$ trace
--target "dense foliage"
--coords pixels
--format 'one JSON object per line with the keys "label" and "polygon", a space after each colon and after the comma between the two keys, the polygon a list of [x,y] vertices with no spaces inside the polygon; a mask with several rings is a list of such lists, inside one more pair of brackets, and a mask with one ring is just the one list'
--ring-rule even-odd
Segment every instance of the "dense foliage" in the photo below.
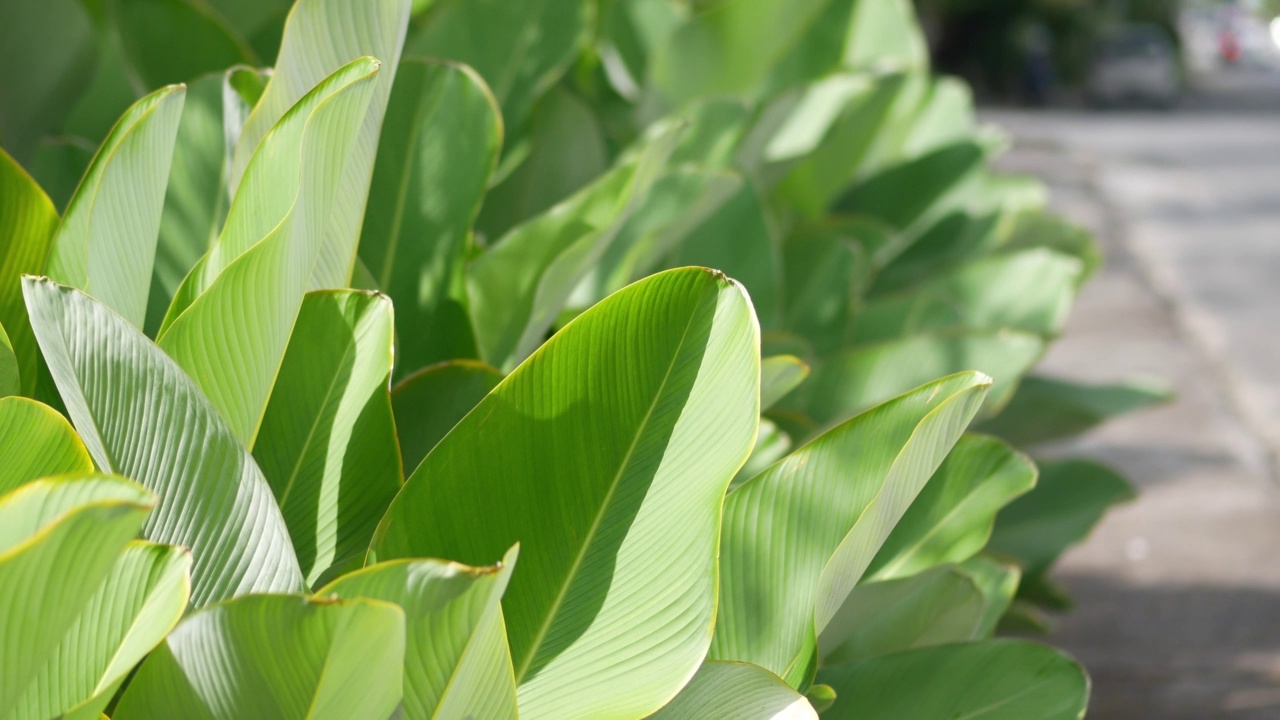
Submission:
{"label": "dense foliage", "polygon": [[1099,256],[1087,234],[1044,212],[1040,185],[990,169],[1002,137],[976,124],[964,85],[930,75],[919,31],[906,0],[669,1],[299,0],[296,6],[223,0],[15,0],[0,11],[0,485],[0,718],[512,718],[1074,718],[1083,715],[1089,688],[1082,667],[1044,644],[991,638],[1004,618],[1036,619],[1033,603],[1062,603],[1046,571],[1129,487],[1106,468],[1071,460],[1037,466],[1014,446],[1057,439],[1159,398],[1148,390],[1024,377],[1056,335]]}

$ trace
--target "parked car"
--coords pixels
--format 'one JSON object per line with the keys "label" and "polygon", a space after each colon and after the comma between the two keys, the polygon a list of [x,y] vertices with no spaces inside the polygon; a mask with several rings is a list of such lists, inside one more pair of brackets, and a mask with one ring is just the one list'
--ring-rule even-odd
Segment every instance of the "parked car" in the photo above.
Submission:
{"label": "parked car", "polygon": [[1181,93],[1182,83],[1177,51],[1174,42],[1166,31],[1156,25],[1137,24],[1121,26],[1101,38],[1096,46],[1087,86],[1088,97],[1097,105],[1108,106],[1135,104],[1168,107],[1176,103]]}

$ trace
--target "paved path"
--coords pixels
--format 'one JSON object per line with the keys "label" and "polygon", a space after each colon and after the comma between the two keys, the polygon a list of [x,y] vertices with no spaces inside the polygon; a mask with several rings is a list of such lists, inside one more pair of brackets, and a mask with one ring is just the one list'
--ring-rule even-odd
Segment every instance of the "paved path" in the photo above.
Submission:
{"label": "paved path", "polygon": [[1140,498],[1110,515],[1087,542],[1067,556],[1055,575],[1075,596],[1078,608],[1062,618],[1052,639],[1087,664],[1095,680],[1091,719],[1280,719],[1280,487],[1275,480],[1276,454],[1280,447],[1280,115],[1253,96],[1238,106],[1215,98],[1175,113],[1117,114],[992,112],[987,117],[1012,131],[1018,142],[1004,166],[1040,175],[1050,183],[1056,208],[1099,233],[1109,264],[1085,289],[1064,337],[1041,365],[1049,373],[1097,382],[1153,374],[1178,387],[1178,402],[1117,421],[1054,451],[1093,457],[1119,468],[1139,486]]}

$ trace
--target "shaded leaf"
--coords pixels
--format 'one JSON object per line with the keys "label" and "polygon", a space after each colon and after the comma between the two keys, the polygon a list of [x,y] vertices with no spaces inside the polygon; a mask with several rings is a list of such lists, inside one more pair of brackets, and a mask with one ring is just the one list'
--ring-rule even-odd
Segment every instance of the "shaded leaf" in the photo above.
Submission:
{"label": "shaded leaf", "polygon": [[[824,669],[818,674],[821,681],[834,687],[838,698],[823,718],[870,720],[883,719],[961,717],[973,720],[1077,720],[1083,716],[1089,696],[1089,682],[1082,668],[1066,655],[1051,648],[1020,640],[994,640],[923,648],[853,664]],[[920,678],[931,679],[923,688]]]}
{"label": "shaded leaf", "polygon": [[132,70],[145,87],[152,88],[168,83],[186,82],[206,73],[217,72],[240,63],[255,65],[262,64],[250,48],[201,3],[190,0],[113,0],[112,17],[121,38],[121,43]]}
{"label": "shaded leaf", "polygon": [[[503,601],[523,718],[556,717],[644,716],[658,709],[683,686],[705,656],[714,613],[719,508],[729,481],[750,451],[758,417],[758,333],[745,293],[722,275],[701,268],[665,272],[624,289],[580,315],[503,381],[426,457],[394,502],[376,533],[371,555],[377,559],[423,556],[454,557],[474,565],[521,542],[520,564]],[[480,526],[468,520],[479,513],[492,520]],[[681,537],[681,551],[671,552],[673,532]],[[602,652],[611,658],[607,668],[598,663]]]}
{"label": "shaded leaf", "polygon": [[274,492],[307,583],[312,585],[328,569],[363,555],[380,517],[402,485],[402,476],[388,387],[392,362],[393,316],[391,302],[380,294],[357,291],[316,291],[305,296],[266,411],[253,455]]}
{"label": "shaded leaf", "polygon": [[410,375],[394,387],[391,395],[403,466],[407,469],[415,469],[444,436],[502,380],[503,375],[495,369],[478,361],[460,360],[430,366]]}
{"label": "shaded leaf", "polygon": [[895,527],[867,571],[868,577],[880,580],[910,576],[936,565],[962,562],[981,550],[990,536],[997,512],[1014,498],[1030,490],[1036,482],[1037,469],[1030,459],[997,439],[978,435],[967,435],[962,437]]}
{"label": "shaded leaf", "polygon": [[649,719],[658,720],[817,720],[818,715],[808,701],[775,675],[757,666],[746,663],[707,661],[674,699]]}
{"label": "shaded leaf", "polygon": [[4,150],[0,148],[0,320],[16,360],[15,370],[23,395],[33,396],[36,386],[38,353],[22,298],[21,275],[29,273],[40,273],[44,271],[54,230],[58,222],[57,212],[41,188]]}
{"label": "shaded leaf", "polygon": [[500,719],[516,717],[516,690],[500,604],[516,560],[518,548],[510,549],[499,564],[491,567],[472,567],[435,560],[407,560],[382,563],[348,574],[318,591],[317,596],[365,597],[395,603],[405,611],[407,636],[404,675],[404,717],[414,719],[465,717]]}
{"label": "shaded leaf", "polygon": [[776,355],[762,358],[761,367],[761,411],[767,410],[801,384],[809,376],[809,366],[793,355]]}
{"label": "shaded leaf", "polygon": [[1131,383],[1091,385],[1058,379],[1032,376],[1022,380],[1017,392],[999,415],[983,423],[980,429],[1002,437],[1017,445],[1023,446],[1065,438],[1084,432],[1114,417],[1170,401],[1174,395],[1167,387],[1153,383]]}
{"label": "shaded leaf", "polygon": [[144,662],[123,694],[112,717],[116,720],[181,717],[202,720],[233,717],[265,717],[329,719],[390,717],[401,700],[401,666],[404,660],[405,614],[393,604],[369,600],[321,600],[285,595],[248,596],[216,605],[188,616]]}
{"label": "shaded leaf", "polygon": [[880,546],[977,411],[991,381],[979,373],[962,373],[930,383],[855,417],[794,452],[729,494],[725,502],[721,558],[720,606],[710,658],[754,662],[798,686],[808,672],[817,637],[863,574]]}
{"label": "shaded leaf", "polygon": [[1017,566],[1000,562],[984,555],[980,555],[969,559],[959,566],[959,570],[967,575],[984,596],[985,606],[975,637],[982,639],[990,638],[1013,601],[1021,579],[1021,573]]}
{"label": "shaded leaf", "polygon": [[499,112],[485,85],[469,68],[411,57],[402,62],[386,113],[360,244],[360,254],[381,290],[389,294],[396,307],[398,346],[397,377],[435,362],[476,355],[475,341],[466,312],[463,275],[471,229],[496,162],[503,136]]}

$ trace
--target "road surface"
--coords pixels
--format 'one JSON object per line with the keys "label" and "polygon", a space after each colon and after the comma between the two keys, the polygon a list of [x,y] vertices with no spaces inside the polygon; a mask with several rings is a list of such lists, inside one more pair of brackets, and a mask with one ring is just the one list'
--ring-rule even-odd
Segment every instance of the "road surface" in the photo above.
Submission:
{"label": "road surface", "polygon": [[1011,130],[1017,142],[1004,167],[1038,174],[1050,183],[1055,208],[1099,233],[1109,265],[1085,289],[1064,337],[1041,365],[1045,372],[1095,382],[1151,375],[1171,381],[1180,394],[1176,403],[1119,420],[1052,452],[1094,457],[1121,469],[1139,488],[1140,498],[1110,515],[1087,542],[1066,556],[1055,576],[1077,599],[1077,608],[1062,618],[1049,641],[1072,652],[1088,666],[1095,684],[1090,716],[1099,720],[1246,720],[1280,718],[1280,486],[1275,479],[1280,446],[1280,80],[1274,76],[1231,75],[1175,112],[1122,113],[992,111],[985,117]]}

